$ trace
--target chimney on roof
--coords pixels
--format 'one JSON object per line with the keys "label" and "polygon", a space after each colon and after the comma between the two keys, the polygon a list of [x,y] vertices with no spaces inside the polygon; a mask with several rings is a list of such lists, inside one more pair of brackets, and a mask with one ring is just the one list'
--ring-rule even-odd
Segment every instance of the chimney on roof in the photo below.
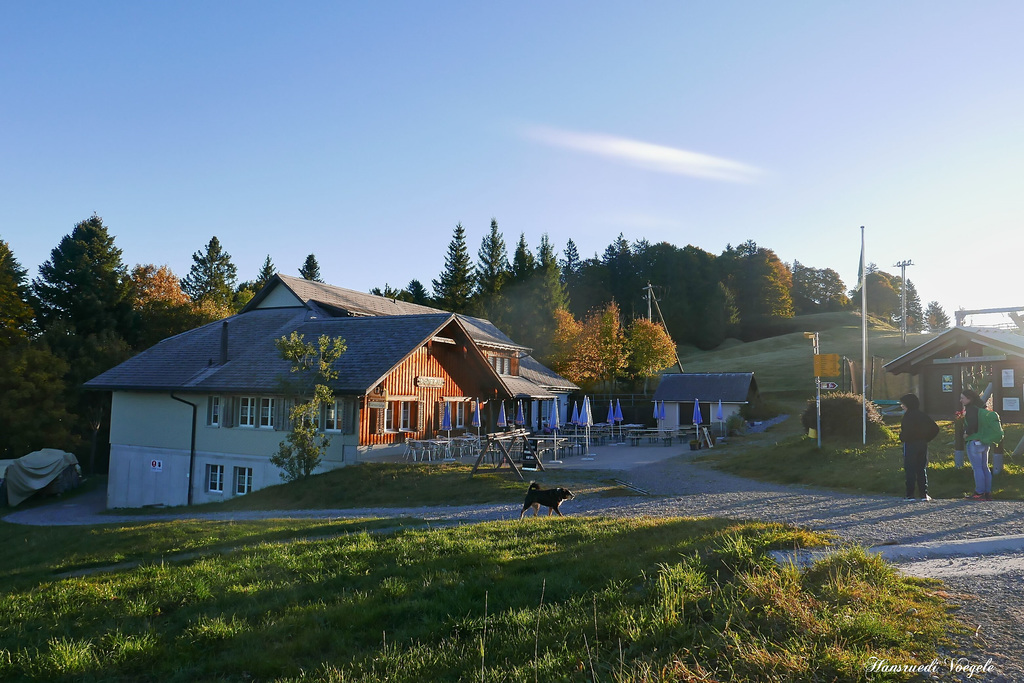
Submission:
{"label": "chimney on roof", "polygon": [[228,359],[228,322],[224,321],[222,324],[220,346],[220,364],[223,365],[227,363]]}

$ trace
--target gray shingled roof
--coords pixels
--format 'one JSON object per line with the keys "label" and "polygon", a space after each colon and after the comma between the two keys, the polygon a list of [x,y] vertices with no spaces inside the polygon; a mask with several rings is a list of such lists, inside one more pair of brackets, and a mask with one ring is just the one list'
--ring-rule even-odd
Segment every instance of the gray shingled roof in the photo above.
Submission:
{"label": "gray shingled roof", "polygon": [[[86,383],[87,388],[105,390],[276,391],[287,374],[290,366],[280,358],[273,341],[295,330],[312,340],[324,333],[345,338],[349,349],[339,362],[340,377],[334,389],[342,393],[359,393],[367,390],[440,327],[456,319],[475,344],[522,353],[531,349],[516,343],[486,319],[462,315],[294,277],[279,274],[236,315],[228,319],[230,347],[228,364],[219,365],[222,320],[168,339]],[[500,376],[511,396],[550,398],[552,390],[572,391],[578,387],[527,355],[520,360],[520,377]],[[259,304],[279,285],[286,288],[299,299],[294,307],[259,308]]]}
{"label": "gray shingled roof", "polygon": [[683,402],[692,402],[696,400],[703,402],[746,403],[751,395],[757,393],[757,386],[751,371],[747,373],[679,373],[663,375],[654,396],[654,401]]}
{"label": "gray shingled roof", "polygon": [[[366,293],[285,275],[277,274],[276,278],[304,304],[314,304],[329,312],[355,316],[395,316],[449,313],[443,310]],[[528,352],[529,348],[515,342],[502,332],[488,320],[459,314],[459,317],[476,343]],[[274,287],[267,286],[250,301],[242,311],[244,313],[257,308]]]}
{"label": "gray shingled roof", "polygon": [[[273,341],[296,330],[310,342],[323,334],[346,339],[347,350],[338,362],[339,379],[333,388],[340,393],[365,393],[411,352],[448,324],[454,322],[454,315],[444,314],[311,319],[305,309],[255,309],[167,339],[86,383],[86,387],[99,390],[208,391],[238,392],[243,391],[275,392],[281,390],[281,382],[290,376],[290,363],[281,359]],[[228,325],[228,362],[221,366],[219,362],[223,321]]]}
{"label": "gray shingled roof", "polygon": [[[415,315],[447,312],[425,306],[392,299],[291,276],[276,274],[277,278],[304,303],[314,301],[324,306],[347,312],[354,316],[382,316]],[[271,287],[266,287],[243,308],[242,313],[255,309],[262,300],[270,291]]]}

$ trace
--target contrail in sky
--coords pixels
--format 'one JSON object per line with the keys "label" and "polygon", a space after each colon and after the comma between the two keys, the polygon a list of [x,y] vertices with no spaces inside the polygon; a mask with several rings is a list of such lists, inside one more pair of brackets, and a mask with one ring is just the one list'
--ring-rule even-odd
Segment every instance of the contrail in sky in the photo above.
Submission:
{"label": "contrail in sky", "polygon": [[763,173],[760,169],[746,164],[691,151],[624,138],[601,134],[581,133],[540,126],[525,129],[525,136],[551,146],[576,150],[625,162],[638,167],[659,172],[732,182],[751,182]]}

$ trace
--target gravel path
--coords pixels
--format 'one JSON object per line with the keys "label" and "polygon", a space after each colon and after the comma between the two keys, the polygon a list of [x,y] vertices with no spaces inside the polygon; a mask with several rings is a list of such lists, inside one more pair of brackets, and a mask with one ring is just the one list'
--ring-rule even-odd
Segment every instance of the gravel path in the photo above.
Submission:
{"label": "gravel path", "polygon": [[[566,515],[659,516],[705,516],[778,521],[836,533],[842,541],[877,546],[1023,535],[1016,551],[1004,552],[1009,543],[1005,538],[999,555],[950,556],[896,561],[907,574],[942,579],[953,603],[960,606],[959,617],[975,634],[956,638],[934,680],[1024,681],[1024,593],[1020,588],[1024,575],[1024,501],[973,502],[962,500],[936,500],[929,502],[905,502],[894,497],[858,495],[757,482],[726,474],[693,461],[694,454],[687,453],[622,472],[620,477],[652,495],[626,498],[579,497],[562,505]],[[409,516],[445,523],[471,522],[518,518],[520,503],[448,507],[428,507],[210,513],[186,516],[205,519],[334,518]],[[5,521],[27,524],[54,525],[140,521],[138,516],[101,514],[102,498],[91,504],[99,509],[87,510],[73,499],[67,503],[41,507],[6,515]],[[950,673],[949,660],[981,668],[991,658],[991,671]],[[145,520],[180,518],[182,515],[146,515]]]}

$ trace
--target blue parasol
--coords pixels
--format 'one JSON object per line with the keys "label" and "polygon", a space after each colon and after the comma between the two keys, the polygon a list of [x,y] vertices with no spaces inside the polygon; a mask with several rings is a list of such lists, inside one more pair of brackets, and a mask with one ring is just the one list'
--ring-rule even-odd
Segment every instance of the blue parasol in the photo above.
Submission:
{"label": "blue parasol", "polygon": [[698,425],[702,424],[702,416],[699,405],[699,400],[695,399],[693,417],[693,424]]}
{"label": "blue parasol", "polygon": [[451,416],[450,403],[445,400],[443,415],[441,423],[441,429],[447,431],[450,438],[450,431],[452,427],[451,422]]}
{"label": "blue parasol", "polygon": [[572,414],[571,419],[571,423],[578,426],[580,422],[580,415],[577,402],[574,401]]}
{"label": "blue parasol", "polygon": [[525,425],[525,418],[524,420],[522,401],[519,401],[517,407],[517,412],[514,421],[516,425],[521,426]]}
{"label": "blue parasol", "polygon": [[590,428],[593,424],[593,420],[590,401],[588,395],[583,398],[583,406],[580,415],[580,425],[585,427],[585,446],[586,452],[583,459],[594,459],[590,453],[589,448],[589,442]]}
{"label": "blue parasol", "polygon": [[718,405],[716,416],[716,420],[720,423],[720,431],[723,437],[725,435],[724,420],[724,416],[722,402],[720,398]]}
{"label": "blue parasol", "polygon": [[508,424],[505,411],[504,403],[502,400],[500,407],[497,422],[497,426],[500,428],[507,428]]}
{"label": "blue parasol", "polygon": [[560,421],[558,401],[554,400],[552,403],[549,419],[549,426],[552,430],[553,438],[552,443],[554,455],[554,460],[551,462],[561,462],[558,458],[558,430],[560,426]]}
{"label": "blue parasol", "polygon": [[616,399],[615,403],[614,418],[615,422],[619,423],[619,436],[620,442],[624,443],[623,438],[622,426],[623,418],[621,407],[619,399]]}
{"label": "blue parasol", "polygon": [[481,428],[480,409],[480,401],[478,400],[474,402],[474,409],[471,421],[471,425],[477,429],[477,435],[479,438],[480,426]]}
{"label": "blue parasol", "polygon": [[658,418],[663,421],[665,420],[666,416],[665,407],[665,403],[663,399],[660,404]]}

